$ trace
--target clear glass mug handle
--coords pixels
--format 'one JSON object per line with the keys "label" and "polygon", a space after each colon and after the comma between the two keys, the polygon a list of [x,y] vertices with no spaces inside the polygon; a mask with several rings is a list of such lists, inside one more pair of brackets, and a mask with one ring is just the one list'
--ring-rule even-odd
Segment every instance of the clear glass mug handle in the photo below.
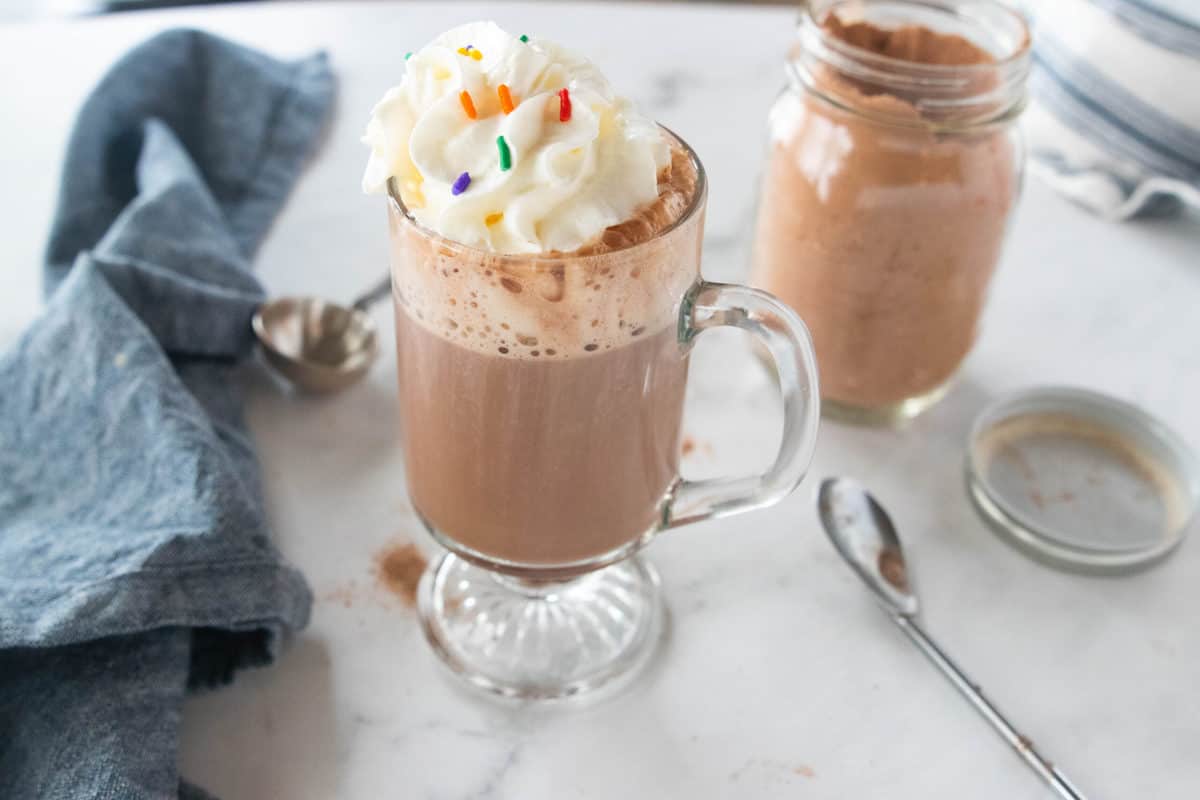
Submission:
{"label": "clear glass mug handle", "polygon": [[730,326],[750,332],[766,347],[774,361],[784,408],[783,431],[779,451],[773,464],[761,475],[691,481],[680,479],[674,488],[666,510],[666,528],[767,507],[781,501],[801,482],[813,457],[820,414],[819,376],[811,337],[802,320],[792,309],[768,293],[744,286],[701,281],[688,292],[680,311],[681,340],[688,349],[700,333],[713,327]]}

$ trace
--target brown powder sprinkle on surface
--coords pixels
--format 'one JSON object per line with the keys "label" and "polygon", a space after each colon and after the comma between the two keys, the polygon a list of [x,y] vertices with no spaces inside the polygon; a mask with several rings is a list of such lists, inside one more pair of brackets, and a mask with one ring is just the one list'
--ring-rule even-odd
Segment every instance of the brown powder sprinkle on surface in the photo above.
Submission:
{"label": "brown powder sprinkle on surface", "polygon": [[401,599],[404,604],[410,607],[415,605],[418,585],[427,563],[426,559],[416,546],[410,543],[389,546],[376,554],[375,561],[375,572],[381,586]]}
{"label": "brown powder sprinkle on surface", "polygon": [[1040,510],[1044,510],[1046,503],[1045,499],[1041,491],[1036,488],[1032,488],[1029,493],[1030,501]]}
{"label": "brown powder sprinkle on surface", "polygon": [[793,769],[794,773],[803,777],[810,778],[814,778],[816,775],[815,771],[810,767],[805,765],[801,765]]}
{"label": "brown powder sprinkle on surface", "polygon": [[683,456],[686,457],[695,451],[696,447],[696,442],[691,436],[685,436],[682,441],[681,446],[681,451]]}
{"label": "brown powder sprinkle on surface", "polygon": [[319,595],[317,599],[321,601],[340,605],[344,608],[351,608],[354,603],[356,592],[356,585],[354,581],[350,581],[348,584],[336,587]]}

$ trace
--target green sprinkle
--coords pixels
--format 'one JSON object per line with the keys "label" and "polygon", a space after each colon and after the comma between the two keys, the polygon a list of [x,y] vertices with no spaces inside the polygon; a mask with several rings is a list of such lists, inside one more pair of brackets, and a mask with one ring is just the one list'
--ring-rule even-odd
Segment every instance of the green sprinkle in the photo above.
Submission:
{"label": "green sprinkle", "polygon": [[521,42],[523,42],[527,43],[529,39],[527,35],[522,34],[519,38]]}
{"label": "green sprinkle", "polygon": [[405,54],[405,59],[406,61],[411,58],[411,56],[414,54],[410,51]]}
{"label": "green sprinkle", "polygon": [[512,157],[510,149],[503,135],[497,138],[497,144],[499,152],[500,171],[508,171],[512,165]]}

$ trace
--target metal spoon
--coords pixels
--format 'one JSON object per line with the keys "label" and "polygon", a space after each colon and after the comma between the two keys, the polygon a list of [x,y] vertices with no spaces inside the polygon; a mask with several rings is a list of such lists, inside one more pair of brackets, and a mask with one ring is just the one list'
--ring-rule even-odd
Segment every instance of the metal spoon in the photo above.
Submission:
{"label": "metal spoon", "polygon": [[1062,797],[1071,800],[1083,800],[1084,796],[1061,771],[1038,752],[1029,738],[1019,733],[981,691],[933,641],[918,623],[919,602],[909,580],[899,537],[887,513],[869,493],[853,481],[843,478],[830,478],[821,483],[818,499],[819,514],[826,532],[841,555],[870,589],[892,619],[989,722],[1042,779]]}
{"label": "metal spoon", "polygon": [[344,388],[356,382],[364,376],[378,355],[376,327],[366,312],[368,308],[390,293],[390,275],[385,277],[354,301],[349,308],[317,298],[305,297],[279,298],[261,305],[252,318],[252,327],[269,363],[296,385],[313,392],[328,392]]}

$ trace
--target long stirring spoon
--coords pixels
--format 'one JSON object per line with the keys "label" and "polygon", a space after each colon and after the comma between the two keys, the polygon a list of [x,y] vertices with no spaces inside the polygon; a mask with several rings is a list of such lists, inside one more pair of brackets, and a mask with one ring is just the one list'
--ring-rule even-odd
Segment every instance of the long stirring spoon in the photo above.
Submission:
{"label": "long stirring spoon", "polygon": [[818,496],[819,515],[826,532],[840,554],[869,588],[894,622],[945,675],[1039,776],[1062,797],[1071,800],[1084,800],[1084,796],[1059,769],[1038,752],[1031,740],[1017,731],[981,691],[925,632],[918,622],[919,602],[909,579],[899,537],[888,514],[869,493],[855,482],[845,478],[830,478],[822,482]]}

